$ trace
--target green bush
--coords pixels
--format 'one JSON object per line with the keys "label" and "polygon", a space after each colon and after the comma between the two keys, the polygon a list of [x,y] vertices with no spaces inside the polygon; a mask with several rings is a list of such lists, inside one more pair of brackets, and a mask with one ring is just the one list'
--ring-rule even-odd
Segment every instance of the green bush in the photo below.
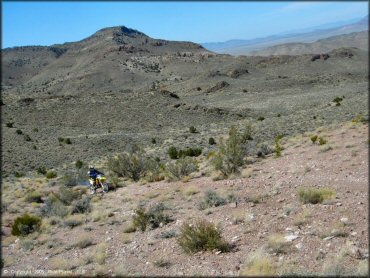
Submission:
{"label": "green bush", "polygon": [[43,166],[41,166],[37,168],[37,173],[39,174],[46,175],[47,171],[45,167]]}
{"label": "green bush", "polygon": [[265,118],[262,116],[260,116],[260,118],[259,116],[257,120],[259,121],[263,121]]}
{"label": "green bush", "polygon": [[17,128],[16,132],[18,135],[22,135],[23,134],[22,130],[18,129]]}
{"label": "green bush", "polygon": [[20,172],[16,171],[14,174],[14,175],[16,178],[20,178],[24,176],[24,174]]}
{"label": "green bush", "polygon": [[201,251],[209,251],[218,250],[224,252],[230,251],[230,246],[223,238],[219,230],[213,224],[208,222],[204,220],[199,220],[192,223],[184,223],[181,228],[179,236],[177,238],[178,243],[183,249],[187,253],[195,253]]}
{"label": "green bush", "polygon": [[39,229],[39,228],[41,224],[41,218],[34,216],[26,214],[23,214],[25,215],[16,218],[12,226],[11,234],[17,236],[23,235],[21,236],[23,236],[31,233]]}
{"label": "green bush", "polygon": [[75,166],[77,169],[81,169],[84,164],[81,160],[77,160],[75,164]]}
{"label": "green bush", "polygon": [[226,199],[219,196],[216,191],[209,189],[211,190],[207,190],[204,195],[204,198],[199,205],[199,209],[203,210],[207,208],[221,206],[221,205],[225,205],[227,202],[227,200]]}
{"label": "green bush", "polygon": [[212,160],[212,163],[215,169],[221,171],[222,174],[226,176],[230,175],[230,174],[238,172],[240,166],[244,165],[244,161],[243,159],[247,151],[243,147],[243,139],[234,126],[232,126],[229,131],[229,137],[225,142],[223,141],[220,142],[218,151]]}
{"label": "green bush", "polygon": [[249,140],[253,140],[252,135],[253,129],[252,131],[252,126],[250,122],[247,122],[244,127],[244,129],[241,135],[241,139],[242,143],[245,143]]}
{"label": "green bush", "polygon": [[36,191],[32,191],[28,193],[25,198],[26,202],[32,203],[33,202],[39,203],[43,203],[42,196],[40,192]]}
{"label": "green bush", "polygon": [[178,180],[185,176],[187,176],[192,173],[196,171],[198,168],[194,159],[189,157],[182,157],[175,162],[169,163],[167,163],[167,167],[166,168],[168,173],[170,177],[176,180]]}
{"label": "green bush", "polygon": [[212,137],[210,137],[208,141],[209,145],[215,145],[216,143],[215,139]]}
{"label": "green bush", "polygon": [[329,189],[321,188],[322,189],[309,188],[306,190],[302,188],[300,188],[298,192],[298,196],[300,201],[305,204],[308,203],[314,204],[321,203],[326,199],[330,199],[334,197],[335,196],[335,192]]}
{"label": "green bush", "polygon": [[196,133],[197,131],[195,127],[194,126],[190,126],[192,127],[189,127],[189,132],[192,133]]}
{"label": "green bush", "polygon": [[314,135],[310,137],[310,138],[313,144],[314,143],[317,141],[318,137],[317,135]]}
{"label": "green bush", "polygon": [[319,145],[323,145],[327,143],[327,140],[321,137],[319,137]]}
{"label": "green bush", "polygon": [[179,158],[188,156],[191,157],[197,157],[202,153],[202,149],[198,148],[188,148],[184,150],[181,150],[178,152],[178,156]]}
{"label": "green bush", "polygon": [[72,142],[70,138],[65,138],[64,141],[65,144],[72,144]]}
{"label": "green bush", "polygon": [[154,138],[152,138],[151,141],[152,144],[156,144],[156,139]]}
{"label": "green bush", "polygon": [[29,135],[25,134],[24,137],[25,141],[29,141],[27,142],[32,141],[31,137]]}
{"label": "green bush", "polygon": [[177,147],[171,146],[168,150],[168,154],[171,159],[177,159],[178,157],[178,152],[176,148]]}
{"label": "green bush", "polygon": [[8,122],[7,124],[6,122],[6,127],[11,128],[13,127],[14,123],[12,122]]}
{"label": "green bush", "polygon": [[63,143],[64,142],[64,138],[60,137],[57,138],[59,143]]}
{"label": "green bush", "polygon": [[276,157],[280,157],[281,155],[281,151],[282,153],[283,148],[280,143],[280,141],[282,137],[280,136],[276,136],[275,141],[275,151]]}
{"label": "green bush", "polygon": [[56,177],[57,177],[57,173],[55,171],[51,170],[50,170],[48,171],[47,171],[46,175],[45,175],[47,179],[52,179]]}
{"label": "green bush", "polygon": [[123,153],[109,159],[108,162],[108,167],[111,171],[115,173],[120,177],[127,177],[135,181],[137,181],[144,176],[147,170],[147,166],[144,155],[143,151],[139,149],[134,149],[127,152]]}

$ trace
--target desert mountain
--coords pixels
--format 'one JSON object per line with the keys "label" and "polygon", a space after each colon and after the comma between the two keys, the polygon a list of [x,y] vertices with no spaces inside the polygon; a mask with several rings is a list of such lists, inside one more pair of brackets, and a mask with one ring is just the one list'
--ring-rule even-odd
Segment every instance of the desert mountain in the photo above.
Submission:
{"label": "desert mountain", "polygon": [[[368,15],[357,22],[338,26],[329,28],[320,28],[303,32],[286,33],[278,35],[274,35],[266,37],[247,40],[232,40],[224,42],[212,43],[203,43],[202,46],[214,52],[235,55],[248,55],[252,53],[250,52],[264,50],[265,48],[288,43],[311,43],[321,39],[329,38],[329,37],[348,34],[356,32],[360,32],[368,30]],[[347,47],[344,45],[337,45],[337,47]]]}
{"label": "desert mountain", "polygon": [[[250,143],[251,154],[256,152],[262,142],[272,140],[278,134],[294,134],[329,123],[351,119],[359,113],[367,114],[367,51],[355,48],[337,49],[330,51],[328,59],[311,60],[312,55],[268,57],[237,57],[212,53],[197,44],[153,39],[138,31],[124,27],[105,28],[80,41],[48,46],[33,46],[10,48],[2,50],[2,70],[3,168],[4,172],[27,171],[42,166],[49,168],[72,164],[77,160],[90,161],[101,159],[122,151],[131,143],[141,144],[165,162],[168,158],[167,151],[170,146],[184,147],[201,147],[204,154],[216,147],[208,144],[209,137],[217,137],[227,132],[231,125],[243,125],[247,120],[252,122],[257,133]],[[345,102],[340,108],[331,105],[332,101],[339,94],[346,97]],[[189,133],[189,126],[195,126],[198,133]],[[63,144],[68,137],[72,144]],[[153,137],[157,143],[151,144]]]}
{"label": "desert mountain", "polygon": [[335,36],[324,39],[322,39],[312,43],[290,43],[272,46],[258,51],[252,51],[249,55],[260,55],[264,56],[275,55],[291,55],[312,54],[319,53],[328,52],[334,49],[338,48],[338,46],[345,47],[349,48],[354,47],[366,50],[368,49],[368,31],[364,31],[362,32],[358,32],[342,35]]}

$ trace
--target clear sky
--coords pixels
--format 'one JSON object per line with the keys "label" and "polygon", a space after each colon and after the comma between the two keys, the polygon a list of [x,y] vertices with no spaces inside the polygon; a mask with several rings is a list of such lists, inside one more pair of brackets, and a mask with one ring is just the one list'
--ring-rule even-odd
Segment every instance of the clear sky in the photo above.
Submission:
{"label": "clear sky", "polygon": [[27,45],[48,45],[81,40],[91,35],[101,28],[123,25],[140,31],[154,38],[183,41],[192,41],[197,43],[226,41],[232,39],[250,39],[328,23],[362,17],[368,14],[368,1],[358,2],[104,2],[6,2],[2,1],[2,48]]}

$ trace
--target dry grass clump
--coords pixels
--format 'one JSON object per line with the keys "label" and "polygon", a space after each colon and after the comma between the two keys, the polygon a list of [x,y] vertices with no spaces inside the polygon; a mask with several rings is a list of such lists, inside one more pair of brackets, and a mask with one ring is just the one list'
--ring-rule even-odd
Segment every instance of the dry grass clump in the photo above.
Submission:
{"label": "dry grass clump", "polygon": [[133,236],[132,234],[124,233],[120,235],[120,239],[123,244],[128,244],[132,242]]}
{"label": "dry grass clump", "polygon": [[314,204],[321,203],[325,200],[335,198],[336,193],[332,190],[327,188],[322,188],[318,189],[314,188],[307,188],[309,189],[300,188],[298,192],[298,196],[300,201],[305,204],[308,203]]}
{"label": "dry grass clump", "polygon": [[70,270],[72,265],[71,266],[71,261],[72,260],[59,257],[52,257],[52,258],[48,260],[48,264],[51,270]]}
{"label": "dry grass clump", "polygon": [[280,254],[286,254],[290,252],[291,250],[292,243],[286,240],[283,235],[279,234],[273,234],[275,235],[271,235],[268,239],[267,247],[268,249],[271,253]]}
{"label": "dry grass clump", "polygon": [[187,222],[182,225],[179,236],[177,237],[177,241],[186,253],[195,253],[202,250],[207,251],[220,250],[218,251],[226,252],[230,250],[230,246],[223,238],[220,231],[215,227],[215,225],[205,220],[198,220],[191,223]]}
{"label": "dry grass clump", "polygon": [[95,260],[98,264],[103,265],[105,262],[107,255],[106,250],[107,252],[107,244],[105,243],[101,243],[96,247],[95,254]]}
{"label": "dry grass clump", "polygon": [[247,260],[243,266],[242,267],[239,274],[242,276],[275,276],[277,272],[277,266],[276,264],[271,257],[266,254],[265,254],[260,250],[258,250],[248,256]]}
{"label": "dry grass clump", "polygon": [[69,215],[64,221],[63,225],[66,227],[73,228],[82,224],[85,222],[85,217],[82,215]]}
{"label": "dry grass clump", "polygon": [[78,237],[72,245],[73,247],[77,247],[82,249],[90,246],[93,245],[93,242],[90,235],[88,234],[83,234],[79,236]]}
{"label": "dry grass clump", "polygon": [[183,191],[183,193],[187,196],[191,196],[199,193],[200,191],[197,187],[193,186],[187,186]]}

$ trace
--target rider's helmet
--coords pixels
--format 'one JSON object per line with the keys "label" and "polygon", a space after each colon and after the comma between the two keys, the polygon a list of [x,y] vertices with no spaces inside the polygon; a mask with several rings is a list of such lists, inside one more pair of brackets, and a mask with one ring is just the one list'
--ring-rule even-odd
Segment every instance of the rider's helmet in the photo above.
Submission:
{"label": "rider's helmet", "polygon": [[89,169],[91,170],[96,168],[92,165],[89,165]]}

